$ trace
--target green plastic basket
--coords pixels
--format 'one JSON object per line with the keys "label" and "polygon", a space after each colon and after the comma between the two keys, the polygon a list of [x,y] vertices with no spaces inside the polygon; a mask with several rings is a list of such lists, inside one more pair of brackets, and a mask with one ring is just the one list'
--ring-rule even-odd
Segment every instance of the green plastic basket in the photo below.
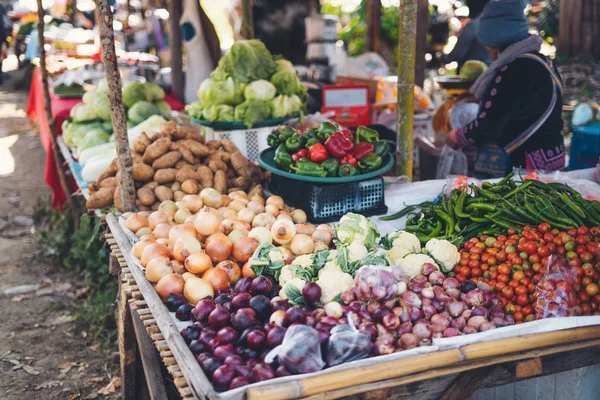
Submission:
{"label": "green plastic basket", "polygon": [[195,118],[191,118],[192,121],[198,124],[203,126],[208,127],[216,131],[223,131],[246,130],[254,128],[270,127],[274,127],[279,125],[293,118],[297,118],[301,115],[299,113],[295,113],[288,116],[280,118],[264,120],[254,124],[251,128],[247,127],[244,122],[239,121],[229,122],[211,122],[204,120]]}
{"label": "green plastic basket", "polygon": [[269,148],[264,150],[259,154],[258,161],[260,166],[274,174],[294,180],[315,183],[328,183],[332,184],[339,183],[344,183],[361,181],[376,177],[388,171],[393,166],[394,160],[390,152],[383,159],[383,164],[379,169],[366,173],[352,176],[342,177],[316,177],[301,175],[281,170],[275,165],[274,160],[275,148]]}

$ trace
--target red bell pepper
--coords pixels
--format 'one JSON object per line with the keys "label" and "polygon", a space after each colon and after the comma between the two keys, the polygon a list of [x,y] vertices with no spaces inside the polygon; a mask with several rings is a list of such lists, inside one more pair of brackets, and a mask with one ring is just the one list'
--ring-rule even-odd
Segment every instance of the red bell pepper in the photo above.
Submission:
{"label": "red bell pepper", "polygon": [[355,147],[351,140],[347,139],[341,132],[336,132],[325,141],[325,147],[330,154],[339,159],[343,158],[347,154]]}
{"label": "red bell pepper", "polygon": [[342,133],[342,135],[351,141],[354,142],[354,136],[351,130],[347,129],[342,129],[344,130],[340,130],[340,133]]}
{"label": "red bell pepper", "polygon": [[308,157],[309,154],[307,149],[301,149],[292,155],[292,158],[294,162],[298,162],[299,159],[304,157]]}
{"label": "red bell pepper", "polygon": [[308,151],[310,158],[311,161],[316,163],[320,163],[324,161],[329,158],[329,155],[324,145],[320,143],[316,143],[310,147]]}
{"label": "red bell pepper", "polygon": [[374,152],[374,145],[370,143],[364,142],[359,142],[354,148],[351,153],[354,157],[354,158],[358,160],[362,159],[366,155]]}
{"label": "red bell pepper", "polygon": [[350,154],[345,155],[340,161],[340,164],[349,164],[355,167],[356,167],[358,162],[357,161],[355,157]]}

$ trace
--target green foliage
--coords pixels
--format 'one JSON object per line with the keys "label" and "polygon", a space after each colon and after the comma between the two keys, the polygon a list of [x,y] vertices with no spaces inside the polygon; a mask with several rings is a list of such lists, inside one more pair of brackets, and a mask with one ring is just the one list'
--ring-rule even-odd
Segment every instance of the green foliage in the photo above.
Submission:
{"label": "green foliage", "polygon": [[550,44],[554,44],[554,43],[558,37],[559,31],[559,16],[560,0],[551,0],[546,2],[546,6],[541,10],[538,19],[538,30],[541,37]]}

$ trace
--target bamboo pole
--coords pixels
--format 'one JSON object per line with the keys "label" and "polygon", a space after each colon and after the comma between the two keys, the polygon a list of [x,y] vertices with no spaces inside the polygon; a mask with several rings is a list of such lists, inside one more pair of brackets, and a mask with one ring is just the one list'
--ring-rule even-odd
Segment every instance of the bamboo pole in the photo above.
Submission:
{"label": "bamboo pole", "polygon": [[413,173],[413,155],[414,141],[413,137],[414,111],[415,54],[416,48],[416,36],[417,6],[418,0],[401,0],[399,6],[400,10],[399,33],[398,64],[398,123],[396,161],[396,175],[407,175],[412,181]]}
{"label": "bamboo pole", "polygon": [[38,21],[37,25],[38,33],[38,41],[40,64],[40,69],[44,101],[44,106],[46,117],[50,132],[51,140],[50,145],[54,160],[56,170],[59,177],[60,184],[65,194],[65,201],[72,214],[74,227],[76,230],[79,225],[79,216],[75,205],[71,198],[71,196],[67,181],[66,175],[60,161],[60,155],[57,148],[57,136],[54,119],[51,108],[51,102],[48,81],[48,74],[46,64],[46,55],[44,37],[44,10],[41,0],[37,0],[38,13]]}
{"label": "bamboo pole", "polygon": [[367,34],[366,41],[367,51],[379,53],[380,49],[380,42],[379,38],[380,36],[381,14],[381,6],[382,8],[381,0],[367,0],[366,11],[367,16],[366,20],[367,26]]}
{"label": "bamboo pole", "polygon": [[171,45],[170,49],[171,53],[171,67],[172,89],[175,94],[180,101],[184,101],[184,83],[182,57],[182,43],[181,32],[179,24],[182,14],[182,0],[170,0],[169,5],[169,11],[170,15],[169,19],[171,38]]}
{"label": "bamboo pole", "polygon": [[241,34],[244,39],[253,39],[254,37],[253,13],[252,6],[252,0],[241,0],[242,6],[242,19]]}
{"label": "bamboo pole", "polygon": [[95,0],[100,39],[102,50],[102,54],[106,77],[109,89],[108,94],[110,105],[110,110],[117,154],[118,167],[120,172],[119,177],[119,185],[122,198],[122,211],[135,211],[135,188],[132,174],[133,170],[133,165],[127,133],[127,126],[125,110],[122,100],[121,81],[117,63],[117,59],[114,42],[113,17],[108,0]]}

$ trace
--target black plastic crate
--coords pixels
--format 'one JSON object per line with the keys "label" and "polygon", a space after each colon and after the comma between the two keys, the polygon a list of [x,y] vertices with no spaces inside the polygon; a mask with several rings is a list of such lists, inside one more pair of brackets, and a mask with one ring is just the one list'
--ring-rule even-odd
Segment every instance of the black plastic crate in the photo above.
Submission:
{"label": "black plastic crate", "polygon": [[273,174],[269,186],[270,191],[283,197],[286,203],[304,210],[307,214],[309,220],[313,222],[324,222],[337,221],[340,217],[349,212],[355,212],[367,216],[384,214],[388,211],[385,203],[383,178],[377,177],[362,181],[334,184],[320,184],[294,180]]}

